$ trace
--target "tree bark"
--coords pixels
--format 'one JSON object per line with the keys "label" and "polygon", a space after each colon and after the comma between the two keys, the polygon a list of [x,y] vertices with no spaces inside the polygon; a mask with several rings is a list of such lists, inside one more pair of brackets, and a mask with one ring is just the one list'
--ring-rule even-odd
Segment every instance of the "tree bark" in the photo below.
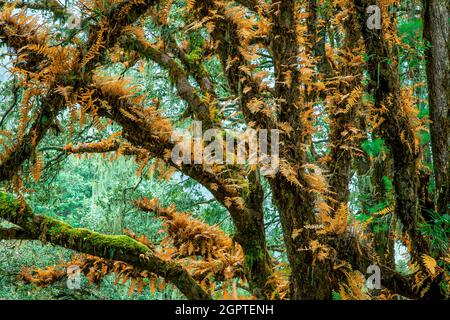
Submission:
{"label": "tree bark", "polygon": [[[400,77],[398,67],[398,58],[391,45],[386,39],[386,34],[390,31],[382,29],[369,29],[366,24],[366,8],[373,4],[366,0],[355,0],[355,5],[358,10],[358,17],[365,44],[366,52],[368,56],[368,68],[371,81],[369,87],[375,98],[375,106],[382,115],[383,119],[379,133],[389,147],[394,160],[393,169],[394,185],[396,196],[396,212],[405,229],[412,241],[414,258],[419,258],[421,254],[428,252],[429,245],[419,232],[419,224],[424,221],[418,209],[418,200],[419,178],[417,166],[421,152],[414,147],[416,143],[414,129],[408,116],[401,107],[401,98]],[[390,32],[396,32],[395,26],[390,26],[395,30]]]}
{"label": "tree bark", "polygon": [[429,105],[429,109],[431,122],[430,127],[432,147],[434,173],[436,188],[437,211],[443,214],[447,212],[450,201],[449,196],[448,176],[449,164],[449,125],[448,121],[449,113],[448,95],[449,85],[449,57],[448,53],[449,23],[449,13],[445,1],[439,0],[425,0],[424,3],[423,32],[426,48],[425,54],[426,58],[426,70],[428,87]]}
{"label": "tree bark", "polygon": [[[310,106],[298,105],[300,94],[299,71],[296,65],[296,61],[299,51],[296,29],[297,24],[295,12],[295,1],[272,1],[272,10],[271,49],[273,57],[275,72],[275,95],[279,110],[279,121],[294,124],[294,131],[291,138],[285,140],[284,145],[280,152],[280,158],[289,163],[298,178],[302,181],[302,165],[307,163],[307,154],[304,148],[310,135],[307,128],[299,124],[303,113],[307,111]],[[312,264],[313,257],[309,250],[299,250],[309,246],[312,234],[311,230],[306,230],[297,236],[294,234],[308,224],[315,224],[316,220],[313,212],[314,206],[314,198],[306,189],[292,184],[279,172],[270,182],[273,196],[279,210],[291,273],[290,280],[290,299],[320,299],[322,295],[321,289],[326,285],[325,281],[318,283],[314,283],[314,279],[324,280],[323,276],[317,274],[313,279],[313,269],[320,273],[321,268],[315,268]],[[312,282],[314,288],[309,287]]]}

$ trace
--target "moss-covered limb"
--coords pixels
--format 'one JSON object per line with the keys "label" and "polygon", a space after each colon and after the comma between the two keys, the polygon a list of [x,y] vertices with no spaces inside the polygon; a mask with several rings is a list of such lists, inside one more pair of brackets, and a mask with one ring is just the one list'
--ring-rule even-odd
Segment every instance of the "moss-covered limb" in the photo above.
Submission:
{"label": "moss-covered limb", "polygon": [[148,152],[146,150],[134,147],[128,143],[118,140],[113,140],[108,139],[94,142],[79,143],[76,145],[69,144],[65,146],[50,146],[39,148],[39,152],[50,151],[56,151],[69,154],[101,153],[105,153],[116,152],[120,150],[120,155],[142,155]]}
{"label": "moss-covered limb", "polygon": [[34,239],[49,243],[80,252],[108,259],[123,261],[139,268],[147,270],[171,282],[189,299],[211,299],[210,295],[192,278],[186,269],[176,262],[164,260],[158,256],[148,247],[127,236],[121,235],[105,235],[82,228],[74,228],[69,225],[54,218],[38,215],[33,215],[29,207],[24,204],[20,204],[13,196],[4,192],[0,192],[0,217],[22,228],[24,233],[28,235],[30,239]]}

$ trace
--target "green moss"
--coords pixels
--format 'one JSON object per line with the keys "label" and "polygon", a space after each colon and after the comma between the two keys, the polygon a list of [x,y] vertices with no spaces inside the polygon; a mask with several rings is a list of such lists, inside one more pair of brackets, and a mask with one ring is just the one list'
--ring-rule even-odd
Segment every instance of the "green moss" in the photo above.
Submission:
{"label": "green moss", "polygon": [[15,215],[18,207],[18,204],[16,200],[10,195],[4,192],[0,192],[0,205],[1,215],[3,216],[6,214],[11,215]]}
{"label": "green moss", "polygon": [[48,122],[48,117],[44,115],[43,115],[41,119],[41,124],[44,125]]}
{"label": "green moss", "polygon": [[167,65],[169,71],[171,83],[174,84],[172,85],[176,84],[178,79],[185,76],[185,73],[183,68],[181,64],[174,60],[172,60],[168,62]]}
{"label": "green moss", "polygon": [[187,59],[190,64],[197,64],[201,62],[202,56],[202,51],[200,47],[193,49],[188,55],[187,53],[186,57]]}
{"label": "green moss", "polygon": [[10,222],[18,225],[32,233],[35,238],[71,249],[82,252],[100,256],[108,256],[112,259],[120,259],[127,255],[138,256],[149,252],[149,248],[143,244],[125,235],[105,235],[83,228],[74,228],[66,223],[50,217],[38,215],[33,216],[30,208],[27,207],[25,213],[21,213],[20,208],[20,203],[11,195],[4,192],[0,192],[0,216]]}
{"label": "green moss", "polygon": [[88,247],[92,251],[103,253],[109,251],[109,249],[114,248],[116,252],[124,252],[129,251],[145,253],[149,250],[146,246],[125,235],[105,235],[83,228],[74,228],[67,224],[49,217],[45,217],[42,225],[46,224],[47,230],[47,234],[55,243],[63,240],[67,242],[72,249],[85,251]]}
{"label": "green moss", "polygon": [[251,247],[247,247],[245,251],[245,266],[246,268],[251,270],[253,266],[257,261],[261,261],[264,257],[264,252],[262,248],[258,245],[255,245]]}
{"label": "green moss", "polygon": [[393,190],[393,185],[392,181],[389,177],[385,176],[382,177],[384,185],[386,191],[388,192],[392,190]]}
{"label": "green moss", "polygon": [[191,51],[186,56],[188,63],[190,66],[191,72],[193,72],[196,76],[201,77],[202,77],[207,74],[205,67],[202,63],[202,49],[201,47],[197,47]]}

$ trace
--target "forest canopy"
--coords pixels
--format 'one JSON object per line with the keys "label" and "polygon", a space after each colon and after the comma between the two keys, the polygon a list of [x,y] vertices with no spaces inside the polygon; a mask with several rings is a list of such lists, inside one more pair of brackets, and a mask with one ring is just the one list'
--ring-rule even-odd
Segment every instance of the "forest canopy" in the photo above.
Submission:
{"label": "forest canopy", "polygon": [[449,56],[449,2],[441,0],[21,0],[0,2],[0,299],[190,299],[345,300],[448,299],[450,289]]}

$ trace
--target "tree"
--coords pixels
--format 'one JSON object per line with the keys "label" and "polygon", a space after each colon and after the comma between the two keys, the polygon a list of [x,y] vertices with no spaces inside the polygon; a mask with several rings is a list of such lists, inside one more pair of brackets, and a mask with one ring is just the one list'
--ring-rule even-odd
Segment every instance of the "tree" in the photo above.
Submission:
{"label": "tree", "polygon": [[[427,77],[429,90],[430,112],[430,118],[432,122],[430,128],[432,140],[435,180],[438,198],[438,211],[443,214],[448,210],[446,203],[448,203],[449,196],[448,191],[448,160],[449,162],[448,147],[449,143],[448,122],[449,96],[448,98],[449,66],[448,43],[449,33],[448,20],[449,18],[448,9],[443,1],[425,1],[424,20],[424,37],[427,42]],[[443,44],[447,44],[447,50],[445,45]]]}
{"label": "tree", "polygon": [[[2,191],[0,217],[17,226],[0,230],[1,238],[41,240],[103,259],[103,274],[112,272],[111,260],[135,270],[133,276],[140,284],[149,274],[166,279],[190,299],[209,299],[216,283],[222,283],[224,292],[237,279],[247,283],[252,296],[262,299],[331,299],[333,291],[339,291],[342,298],[369,298],[362,290],[366,268],[375,263],[381,268],[383,287],[390,292],[408,297],[445,297],[438,283],[448,281],[445,252],[433,257],[430,237],[421,232],[425,211],[438,209],[423,206],[421,200],[421,169],[425,163],[420,134],[428,130],[426,121],[420,117],[412,86],[402,79],[399,49],[405,47],[398,35],[393,1],[377,1],[382,21],[382,29],[368,28],[366,10],[371,3],[364,1],[317,2],[240,0],[232,1],[111,0],[107,1],[82,2],[80,24],[70,29],[58,27],[57,22],[69,19],[69,11],[55,2],[3,4],[0,20],[0,39],[7,46],[12,62],[10,71],[17,81],[15,87],[21,98],[13,108],[21,114],[3,127],[0,179],[16,196]],[[52,217],[33,213],[25,199],[30,175],[38,182],[45,164],[45,153],[56,148],[41,148],[47,138],[62,132],[67,138],[66,145],[55,149],[62,154],[108,154],[135,158],[140,176],[149,165],[168,178],[175,170],[200,183],[228,212],[235,228],[232,237],[174,208],[161,206],[158,200],[144,198],[134,202],[137,207],[165,221],[168,239],[157,246],[131,232],[114,236],[72,227]],[[397,234],[409,247],[414,274],[401,275],[376,255],[373,232],[357,218],[361,216],[349,207],[351,180],[366,155],[360,148],[362,142],[371,143],[377,138],[381,140],[393,161],[392,175],[386,171],[387,179],[392,178],[394,202],[374,213],[372,219],[389,214],[403,226]],[[279,130],[279,171],[263,177],[261,165],[233,163],[208,164],[174,160],[171,155],[178,143],[172,139],[175,128],[187,128],[193,120],[201,121],[204,130],[215,129],[224,134],[226,129]],[[128,72],[142,73],[142,61],[152,62],[163,68],[183,105],[182,112],[168,110],[157,98],[150,99],[124,75]],[[267,244],[264,204],[266,194],[271,194],[281,224],[289,269],[281,272]],[[437,195],[444,189],[446,139],[434,134],[440,124],[437,119],[431,129]],[[441,80],[432,78],[435,73],[430,70],[430,116],[444,105],[432,97]],[[74,136],[87,137],[86,130],[97,133],[98,140],[74,144],[69,142]],[[38,21],[53,13],[54,24],[44,28]],[[446,211],[448,197],[439,195],[439,210]],[[428,54],[441,62],[440,53],[429,50]],[[316,136],[326,137],[325,143],[318,147]],[[268,146],[274,151],[276,140],[271,138]],[[428,56],[429,65],[434,66],[434,60]],[[201,149],[208,147],[204,140]]]}

